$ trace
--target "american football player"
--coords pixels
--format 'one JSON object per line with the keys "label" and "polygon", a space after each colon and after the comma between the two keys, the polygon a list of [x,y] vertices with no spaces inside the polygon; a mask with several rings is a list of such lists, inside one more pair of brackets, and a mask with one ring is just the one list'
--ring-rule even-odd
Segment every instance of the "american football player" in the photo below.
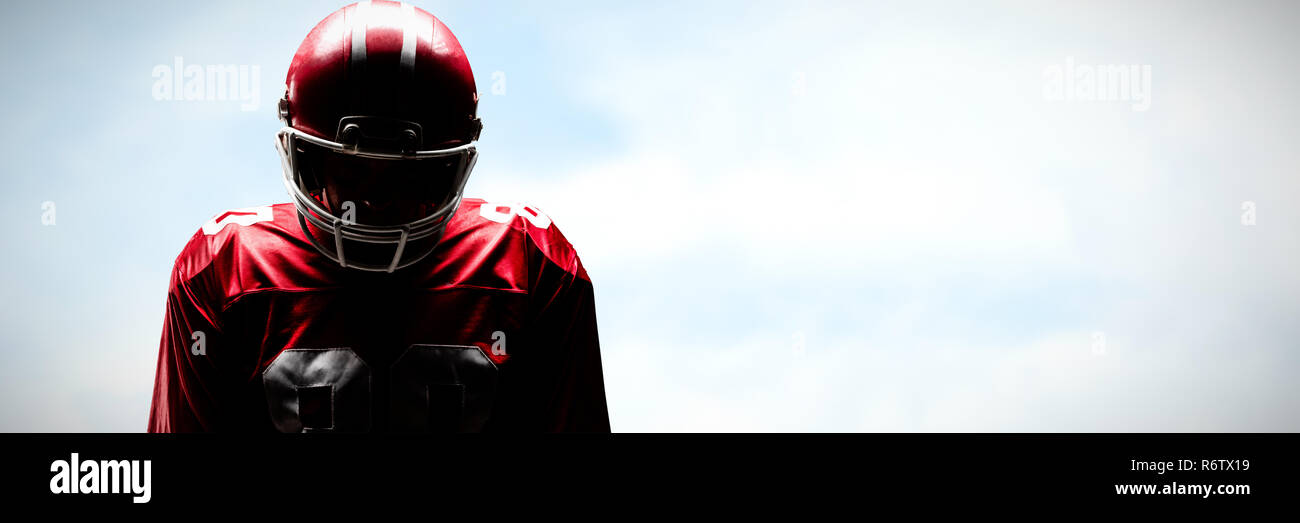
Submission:
{"label": "american football player", "polygon": [[533,206],[461,198],[475,159],[481,124],[476,115],[478,97],[469,62],[456,37],[438,18],[409,4],[376,0],[352,4],[331,14],[310,31],[292,60],[278,112],[285,125],[275,138],[291,203],[221,212],[197,231],[175,261],[170,283],[148,428],[150,432],[213,431],[564,431],[609,432],[591,280],[574,250],[548,216]]}

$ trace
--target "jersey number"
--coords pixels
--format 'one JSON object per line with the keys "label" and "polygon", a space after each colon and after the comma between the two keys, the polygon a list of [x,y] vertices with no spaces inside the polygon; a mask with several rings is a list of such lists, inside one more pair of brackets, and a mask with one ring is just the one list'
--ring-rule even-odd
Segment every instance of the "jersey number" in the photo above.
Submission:
{"label": "jersey number", "polygon": [[215,216],[205,223],[201,228],[205,235],[216,235],[227,225],[233,223],[242,226],[248,226],[256,223],[274,220],[271,206],[255,207],[229,210]]}
{"label": "jersey number", "polygon": [[534,227],[541,229],[547,229],[552,223],[551,219],[539,210],[527,205],[520,204],[498,203],[486,202],[480,206],[480,217],[499,223],[508,223],[516,215],[523,217]]}
{"label": "jersey number", "polygon": [[387,408],[391,429],[397,431],[473,432],[482,430],[490,413],[497,387],[497,367],[478,347],[447,345],[417,345],[409,347],[390,367],[389,405],[376,407],[372,402],[370,368],[349,348],[311,349],[289,349],[282,352],[262,373],[271,417],[277,429],[283,432],[312,432],[321,431],[362,432],[371,429],[371,408]]}

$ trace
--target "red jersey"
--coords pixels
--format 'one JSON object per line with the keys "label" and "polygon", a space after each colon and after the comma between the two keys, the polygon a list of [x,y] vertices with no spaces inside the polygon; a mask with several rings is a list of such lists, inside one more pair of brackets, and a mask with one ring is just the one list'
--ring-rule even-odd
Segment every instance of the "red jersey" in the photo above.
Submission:
{"label": "red jersey", "polygon": [[197,231],[177,259],[171,276],[148,430],[152,432],[215,431],[609,431],[592,285],[574,249],[545,215],[530,207],[493,205],[467,198],[462,202],[435,250],[417,265],[388,274],[345,269],[316,251],[300,228],[295,207],[286,203],[219,214]]}

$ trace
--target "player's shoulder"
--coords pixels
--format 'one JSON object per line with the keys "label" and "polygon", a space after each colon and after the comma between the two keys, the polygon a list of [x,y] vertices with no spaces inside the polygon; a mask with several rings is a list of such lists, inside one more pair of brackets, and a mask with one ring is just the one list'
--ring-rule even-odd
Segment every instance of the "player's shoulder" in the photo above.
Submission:
{"label": "player's shoulder", "polygon": [[513,236],[540,252],[553,263],[563,268],[578,271],[582,269],[575,249],[549,215],[536,205],[518,202],[489,200],[478,198],[464,198],[457,214],[461,225],[465,229]]}
{"label": "player's shoulder", "polygon": [[294,235],[292,227],[296,227],[296,210],[290,202],[268,205],[224,210],[216,213],[199,227],[176,258],[172,276],[172,283],[191,278],[223,259],[229,259],[238,255],[240,251],[265,245],[271,242],[281,241]]}

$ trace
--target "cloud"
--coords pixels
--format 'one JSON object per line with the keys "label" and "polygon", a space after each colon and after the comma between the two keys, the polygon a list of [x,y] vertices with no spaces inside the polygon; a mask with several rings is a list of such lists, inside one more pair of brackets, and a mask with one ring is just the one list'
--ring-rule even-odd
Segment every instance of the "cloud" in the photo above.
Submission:
{"label": "cloud", "polygon": [[[1049,13],[1021,12],[996,40],[958,19],[892,13],[877,20],[873,8],[824,12],[763,5],[722,19],[709,12],[674,20],[680,46],[661,41],[662,26],[627,21],[653,19],[658,11],[596,15],[568,40],[608,42],[586,52],[585,71],[571,86],[587,103],[613,118],[626,146],[615,156],[570,172],[493,173],[475,188],[537,203],[549,212],[578,248],[598,284],[611,404],[620,430],[773,430],[1070,431],[1294,430],[1296,386],[1274,369],[1296,359],[1284,311],[1299,311],[1297,277],[1283,265],[1300,253],[1284,225],[1300,221],[1293,206],[1259,190],[1279,164],[1252,171],[1218,169],[1234,156],[1207,146],[1223,139],[1214,126],[1244,120],[1243,99],[1235,112],[1205,99],[1224,92],[1217,72],[1189,73],[1168,62],[1155,63],[1155,106],[1139,116],[1126,106],[1049,104],[1041,95],[1042,68],[1079,51],[1053,37],[1018,47],[1038,33],[1076,34]],[[1277,227],[1246,229],[1238,221],[1243,182],[1269,203]],[[1083,56],[1125,61],[1133,56],[1097,42]],[[807,335],[810,355],[796,356],[789,345],[797,332]],[[1154,61],[1175,51],[1157,44],[1136,55]],[[1238,78],[1259,77],[1249,64],[1228,65]],[[1108,339],[1105,356],[1091,350],[1095,331]],[[1266,154],[1296,168],[1295,155],[1269,149]]]}

